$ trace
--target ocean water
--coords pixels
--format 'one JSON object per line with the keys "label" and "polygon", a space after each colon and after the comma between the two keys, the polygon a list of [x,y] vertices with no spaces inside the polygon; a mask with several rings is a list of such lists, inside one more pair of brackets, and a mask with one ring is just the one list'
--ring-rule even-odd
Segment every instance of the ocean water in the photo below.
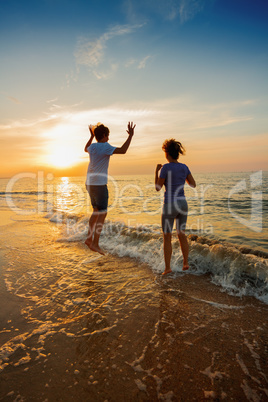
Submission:
{"label": "ocean water", "polygon": [[131,176],[109,177],[110,203],[108,215],[100,240],[101,247],[107,251],[105,257],[93,252],[84,245],[91,208],[83,177],[56,177],[40,174],[22,174],[0,181],[0,371],[1,380],[0,400],[51,401],[57,400],[132,401],[224,400],[266,400],[268,395],[267,350],[268,264],[267,251],[267,174],[263,172],[195,175],[198,187],[194,190],[186,187],[190,213],[187,230],[190,244],[190,271],[183,272],[180,248],[174,231],[172,264],[173,274],[163,277],[164,264],[160,218],[163,194],[154,191],[153,176]]}
{"label": "ocean water", "polygon": [[[210,275],[211,281],[219,286],[221,290],[237,296],[250,295],[268,303],[268,178],[268,172],[257,172],[195,174],[197,188],[192,189],[186,185],[185,191],[189,207],[189,213],[187,225],[187,233],[190,243],[190,271],[183,274]],[[0,212],[11,212],[10,223],[18,221],[30,221],[34,224],[49,222],[54,228],[54,241],[60,245],[83,242],[87,234],[88,219],[92,210],[84,182],[85,177],[66,177],[58,178],[40,172],[36,174],[20,174],[10,179],[0,179]],[[163,199],[163,191],[157,193],[154,188],[154,176],[144,175],[142,176],[125,176],[109,177],[109,205],[108,216],[101,237],[100,244],[109,253],[122,257],[130,257],[148,265],[155,273],[164,271],[160,218]],[[178,241],[174,231],[173,244],[172,269],[175,275],[182,275],[182,259]],[[10,288],[16,287],[9,276],[5,279]],[[37,270],[34,275],[39,275]]]}

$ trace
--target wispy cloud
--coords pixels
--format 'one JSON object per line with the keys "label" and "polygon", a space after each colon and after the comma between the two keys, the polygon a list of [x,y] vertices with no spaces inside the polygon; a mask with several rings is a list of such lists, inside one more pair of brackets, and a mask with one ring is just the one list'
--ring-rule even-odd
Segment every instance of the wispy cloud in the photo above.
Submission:
{"label": "wispy cloud", "polygon": [[58,97],[56,97],[56,98],[45,101],[48,103],[55,103],[58,99]]}
{"label": "wispy cloud", "polygon": [[147,61],[153,57],[154,56],[148,55],[143,58],[139,60],[137,59],[132,58],[126,61],[125,66],[127,68],[128,68],[132,66],[136,67],[138,69],[144,69],[146,67]]}
{"label": "wispy cloud", "polygon": [[[178,17],[182,25],[183,24],[192,19],[199,13],[201,12],[203,8],[209,4],[210,0],[170,0],[165,2],[166,6],[166,12],[165,16],[167,20],[176,20]],[[157,0],[162,4],[162,0]]]}
{"label": "wispy cloud", "polygon": [[178,13],[180,18],[180,22],[183,23],[188,22],[186,21],[190,20],[204,8],[206,2],[199,0],[180,0],[178,6]]}
{"label": "wispy cloud", "polygon": [[[48,112],[46,116],[36,120],[29,120],[15,121],[11,124],[0,126],[0,138],[2,139],[1,158],[3,165],[11,166],[9,155],[11,146],[14,158],[26,163],[28,167],[46,163],[50,154],[62,146],[62,141],[71,148],[78,164],[86,159],[82,149],[88,137],[87,124],[101,122],[109,127],[111,132],[110,140],[113,146],[121,146],[126,137],[126,126],[128,121],[134,121],[137,125],[135,136],[128,156],[133,159],[133,171],[140,162],[145,164],[154,163],[156,158],[162,155],[161,145],[165,138],[173,137],[180,139],[187,149],[191,149],[191,153],[198,161],[202,152],[210,159],[209,150],[213,143],[217,149],[213,158],[226,158],[226,153],[234,152],[234,137],[237,145],[241,140],[241,131],[243,135],[243,144],[249,137],[250,141],[250,153],[259,152],[259,144],[264,151],[267,141],[267,133],[258,125],[253,106],[255,102],[251,100],[245,100],[238,102],[211,104],[198,104],[194,99],[182,97],[184,98],[174,98],[160,99],[153,102],[137,102],[111,105],[106,107],[87,110],[79,108],[75,105],[70,106],[50,105],[55,109]],[[213,141],[210,133],[213,132]]]}
{"label": "wispy cloud", "polygon": [[208,5],[211,0],[145,0],[125,0],[124,7],[126,13],[129,19],[133,21],[137,20],[141,18],[150,18],[152,13],[161,15],[164,20],[172,21],[173,20],[179,19],[182,24],[193,18],[197,14],[206,6]]}
{"label": "wispy cloud", "polygon": [[130,67],[138,62],[137,61],[137,60],[132,58],[128,60],[127,60],[125,64],[126,69],[127,68]]}
{"label": "wispy cloud", "polygon": [[3,91],[1,91],[0,94],[4,96],[2,97],[4,97],[13,103],[17,104],[21,104],[22,103],[19,99],[15,97],[10,95],[7,93]]}
{"label": "wispy cloud", "polygon": [[110,77],[117,69],[117,64],[112,62],[108,63],[110,69],[104,71],[100,71],[99,66],[104,62],[105,58],[105,50],[107,47],[107,42],[118,36],[122,36],[127,35],[132,33],[143,26],[142,24],[138,24],[134,25],[117,25],[113,27],[106,32],[98,38],[94,40],[88,40],[88,38],[80,38],[76,47],[75,56],[77,65],[83,65],[87,67],[98,79],[106,79]]}
{"label": "wispy cloud", "polygon": [[176,97],[156,100],[148,102],[142,101],[133,103],[115,104],[108,107],[96,109],[82,110],[82,103],[74,104],[69,106],[56,104],[52,104],[45,116],[36,120],[20,120],[4,125],[0,125],[0,129],[3,139],[3,130],[25,130],[33,135],[44,132],[57,125],[62,124],[73,126],[86,127],[90,123],[94,124],[100,121],[108,125],[112,124],[117,130],[122,123],[132,119],[139,120],[139,128],[145,124],[157,128],[157,131],[162,133],[165,126],[168,131],[173,129],[178,130],[182,129],[187,132],[212,128],[222,127],[236,123],[240,123],[247,122],[254,119],[254,113],[251,107],[258,101],[254,100],[246,100],[238,102],[211,104],[197,104],[192,98],[182,98]]}
{"label": "wispy cloud", "polygon": [[97,79],[103,79],[105,80],[111,78],[115,72],[116,72],[118,68],[118,64],[114,63],[112,63],[111,65],[110,63],[109,69],[100,71],[94,70],[93,73]]}
{"label": "wispy cloud", "polygon": [[147,55],[149,56],[144,57],[140,62],[138,66],[138,69],[144,69],[148,60],[153,56]]}
{"label": "wispy cloud", "polygon": [[21,104],[21,102],[16,98],[11,96],[7,96],[7,100],[8,99],[12,102],[17,104]]}

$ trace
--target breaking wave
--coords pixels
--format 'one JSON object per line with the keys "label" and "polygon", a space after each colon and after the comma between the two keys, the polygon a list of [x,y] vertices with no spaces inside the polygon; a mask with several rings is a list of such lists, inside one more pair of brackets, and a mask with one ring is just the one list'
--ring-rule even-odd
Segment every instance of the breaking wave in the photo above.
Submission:
{"label": "breaking wave", "polygon": [[[188,236],[190,247],[189,261],[190,269],[187,273],[182,271],[182,257],[178,240],[173,235],[173,252],[171,265],[174,275],[185,275],[189,274],[202,275],[209,274],[212,282],[220,286],[222,290],[237,296],[252,296],[268,304],[268,253],[263,251],[236,244],[227,243],[218,239],[213,239],[189,233]],[[123,222],[107,220],[103,229],[100,242],[102,247],[110,253],[123,257],[135,258],[141,263],[147,263],[156,274],[164,271],[164,263],[161,228],[157,225],[126,226]],[[50,221],[61,225],[62,234],[57,241],[64,242],[77,242],[84,241],[87,235],[88,227],[88,217],[81,215],[70,215],[60,212],[51,212],[45,216]]]}

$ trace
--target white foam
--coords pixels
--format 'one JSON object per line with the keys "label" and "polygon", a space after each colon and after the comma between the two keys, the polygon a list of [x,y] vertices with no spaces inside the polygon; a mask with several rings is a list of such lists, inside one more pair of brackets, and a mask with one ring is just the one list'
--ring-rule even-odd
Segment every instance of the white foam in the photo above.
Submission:
{"label": "white foam", "polygon": [[[218,244],[213,245],[199,244],[196,242],[190,242],[190,253],[189,257],[190,271],[182,272],[182,257],[178,242],[174,235],[173,246],[173,253],[171,261],[171,268],[174,273],[192,274],[193,273],[199,275],[206,273],[211,273],[213,282],[221,287],[229,293],[237,296],[248,295],[254,296],[264,302],[268,304],[268,260],[251,254],[243,254],[237,248]],[[152,232],[152,238],[141,235],[139,237],[130,231],[128,235],[118,237],[106,236],[103,240],[103,247],[116,254],[121,257],[126,256],[137,259],[149,265],[156,272],[163,272],[164,268],[164,261],[162,240],[161,235],[157,236]]]}
{"label": "white foam", "polygon": [[[268,304],[268,259],[252,254],[243,254],[239,247],[233,246],[229,244],[221,243],[215,244],[207,239],[202,238],[203,242],[199,242],[199,238],[193,239],[191,236],[189,260],[190,270],[186,271],[182,271],[183,261],[179,243],[174,234],[172,244],[173,248],[173,252],[171,260],[171,268],[174,273],[186,275],[190,274],[201,275],[205,273],[210,273],[212,282],[220,286],[230,294],[238,296],[251,295]],[[107,220],[104,226],[101,237],[100,242],[101,247],[105,250],[120,257],[127,257],[134,258],[150,266],[155,273],[162,273],[164,270],[164,261],[162,236],[158,227],[147,225],[136,227],[127,226],[120,222],[114,222]],[[77,219],[73,219],[54,212],[50,218],[57,222],[61,221],[63,230],[59,241],[63,242],[84,241],[87,235],[88,225],[88,219],[84,217]],[[101,256],[92,256],[80,262],[80,265],[85,265],[94,261]]]}
{"label": "white foam", "polygon": [[140,380],[138,379],[136,379],[134,380],[137,386],[140,391],[144,391],[147,392],[147,388],[145,384]]}
{"label": "white foam", "polygon": [[217,357],[217,352],[213,352],[212,357],[211,365],[206,368],[205,370],[199,372],[209,377],[213,386],[214,382],[215,379],[220,379],[227,374],[225,372],[221,372],[217,370],[213,371],[213,368],[216,355]]}
{"label": "white foam", "polygon": [[258,392],[250,387],[245,379],[244,379],[241,385],[242,390],[243,389],[245,396],[247,399],[247,400],[256,402],[260,401],[260,396],[259,398]]}
{"label": "white foam", "polygon": [[192,296],[193,299],[204,302],[205,303],[209,304],[217,308],[222,309],[242,309],[245,307],[243,306],[237,306],[222,304],[214,302],[211,301],[198,298]]}
{"label": "white foam", "polygon": [[115,324],[109,327],[106,327],[99,330],[96,330],[92,332],[88,332],[82,335],[85,336],[91,336],[103,333],[105,332],[108,333],[114,328],[117,326],[117,322],[116,320]]}
{"label": "white foam", "polygon": [[21,358],[18,362],[14,364],[14,366],[18,366],[29,363],[31,360],[31,358],[29,354],[27,352],[27,355]]}
{"label": "white foam", "polygon": [[0,372],[10,363],[7,363],[9,359],[19,348],[23,350],[27,349],[26,348],[25,344],[21,342],[27,340],[28,333],[26,333],[21,335],[10,340],[3,345],[0,350]]}

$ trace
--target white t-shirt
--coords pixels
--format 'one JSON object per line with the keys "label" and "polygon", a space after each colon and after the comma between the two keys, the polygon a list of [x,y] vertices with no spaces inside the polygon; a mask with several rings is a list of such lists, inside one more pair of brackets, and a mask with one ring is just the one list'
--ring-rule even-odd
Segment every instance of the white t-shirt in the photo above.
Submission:
{"label": "white t-shirt", "polygon": [[98,142],[90,145],[87,149],[89,154],[90,162],[88,168],[87,174],[86,185],[103,185],[107,184],[107,178],[109,161],[110,157],[113,153],[116,148],[112,146],[107,142],[102,143]]}

